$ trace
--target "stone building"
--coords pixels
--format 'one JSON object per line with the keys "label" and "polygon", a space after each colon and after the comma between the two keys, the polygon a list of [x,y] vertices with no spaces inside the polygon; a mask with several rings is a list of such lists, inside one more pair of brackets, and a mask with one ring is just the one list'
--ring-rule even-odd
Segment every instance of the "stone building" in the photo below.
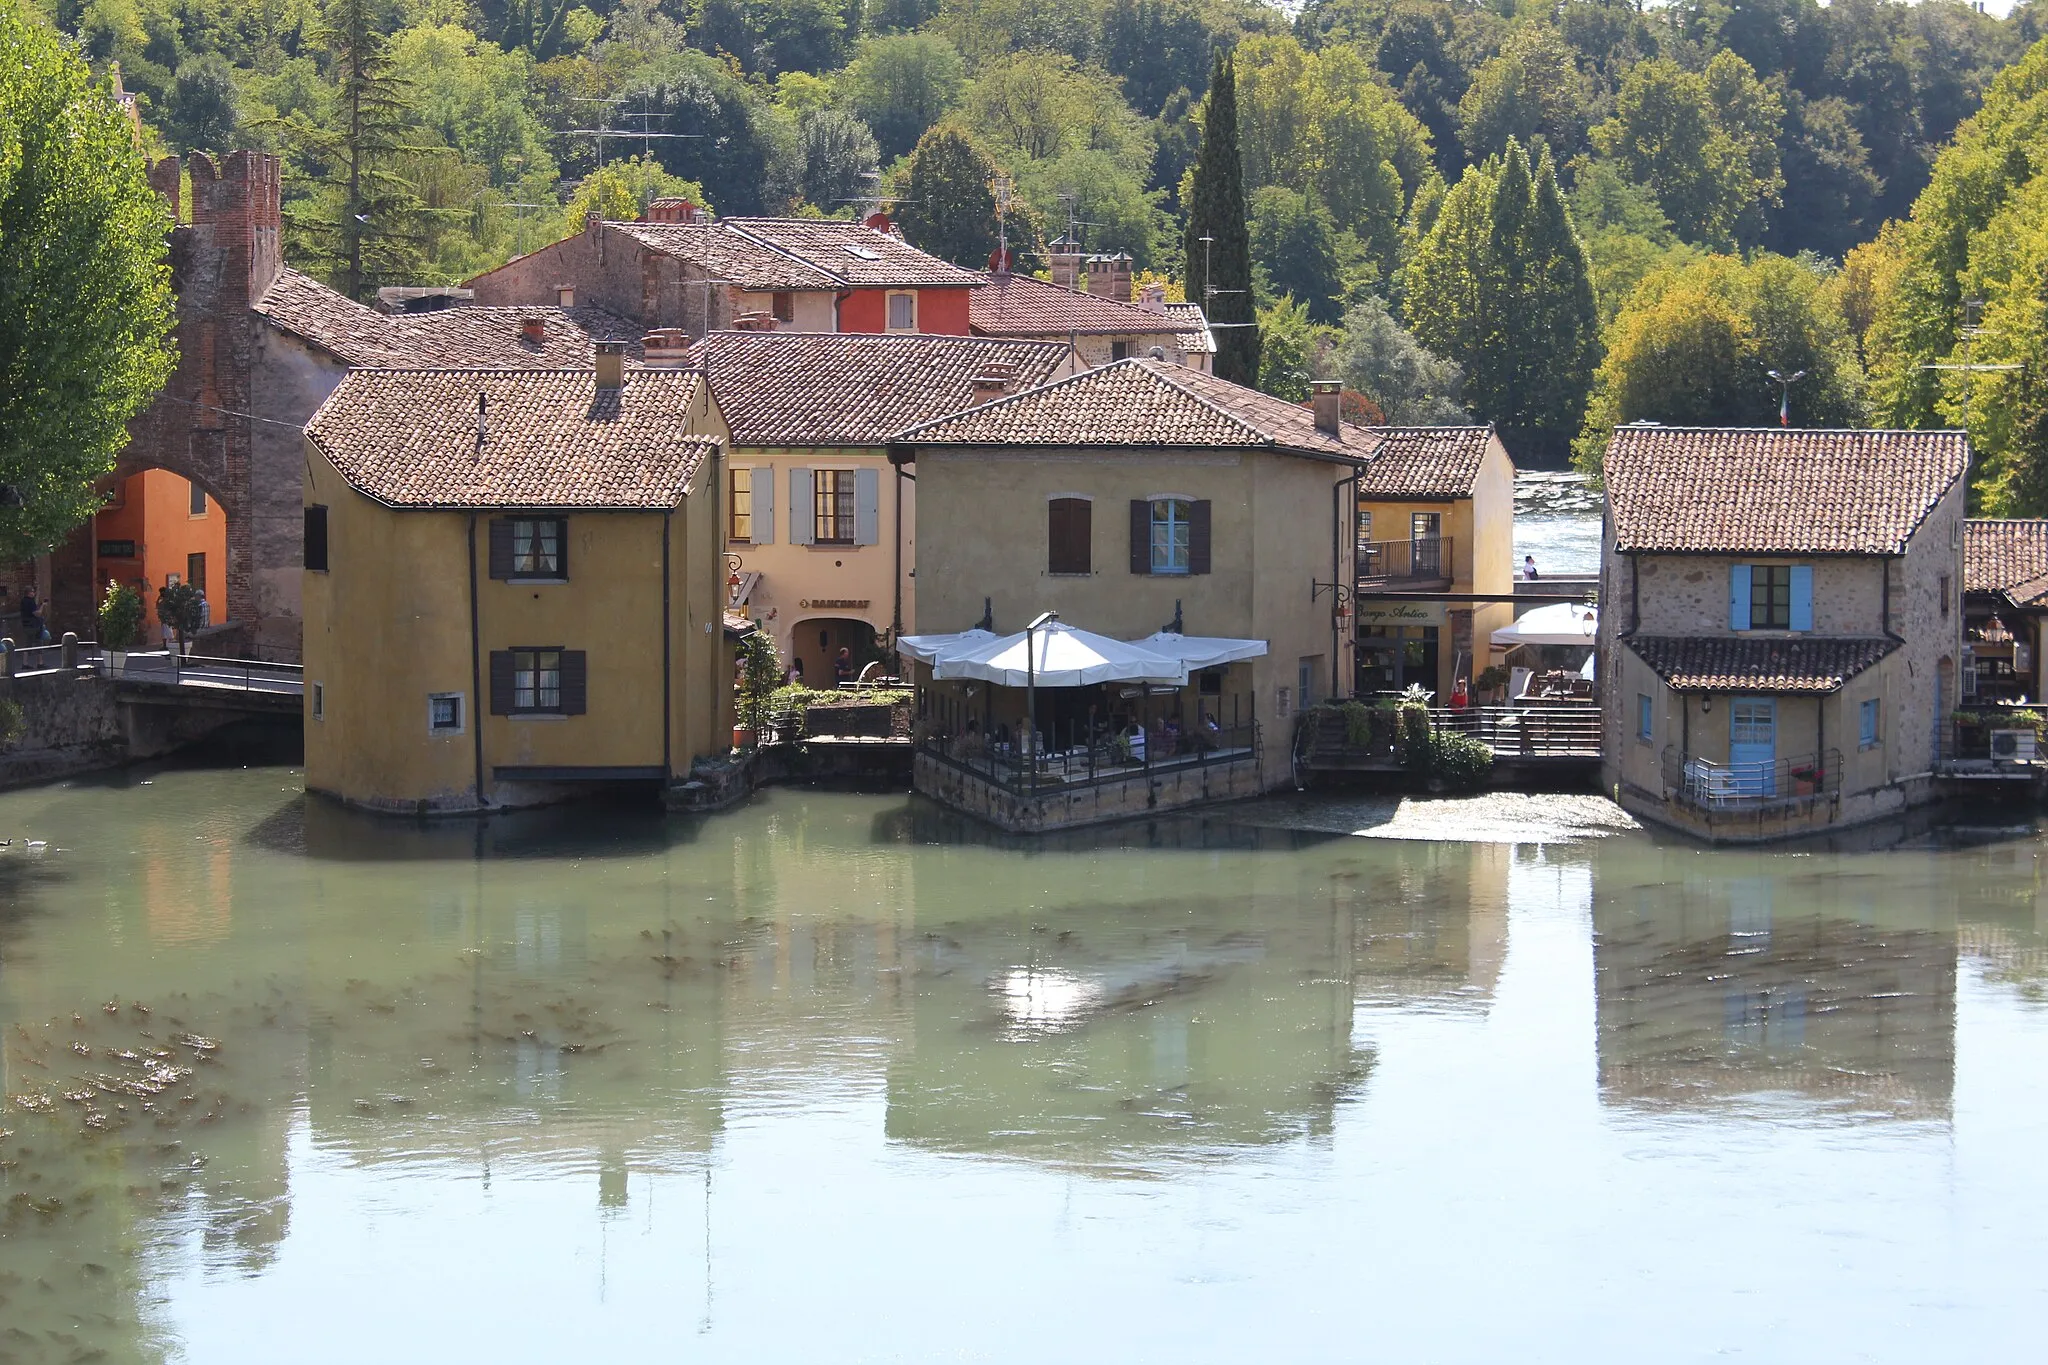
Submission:
{"label": "stone building", "polygon": [[989,280],[972,291],[969,316],[973,332],[983,336],[1069,340],[1083,363],[1091,368],[1127,358],[1151,358],[1206,371],[1211,367],[1215,345],[1198,306],[1166,303],[1162,285],[1146,285],[1134,303],[1129,257],[1088,257],[1086,275],[1079,254],[1054,252],[1052,282],[1010,272],[998,252]]}
{"label": "stone building", "polygon": [[1599,642],[1605,784],[1632,813],[1714,840],[1747,841],[1787,837],[1869,821],[1932,800],[1938,732],[1959,697],[1958,664],[1963,655],[1963,519],[1968,442],[1960,432],[1668,428],[1645,424],[1619,428],[1607,448]]}
{"label": "stone building", "polygon": [[756,218],[710,219],[681,200],[656,200],[642,221],[612,223],[591,215],[584,230],[467,281],[479,305],[593,304],[630,319],[646,331],[679,328],[692,338],[740,326],[811,332],[921,332],[963,335],[969,331],[969,293],[984,277],[924,253],[894,234],[880,214],[866,222]]}
{"label": "stone building", "polygon": [[[635,325],[592,308],[462,308],[415,316],[386,316],[358,304],[283,264],[280,245],[281,179],[276,156],[239,150],[217,161],[203,154],[156,162],[149,176],[178,219],[169,243],[176,307],[177,370],[156,401],[130,424],[131,440],[107,482],[109,492],[144,470],[164,470],[188,480],[218,505],[225,517],[225,563],[207,586],[216,630],[206,647],[218,652],[249,650],[288,660],[300,657],[302,425],[351,368],[366,365],[438,365],[526,368],[592,364],[593,338],[638,340]],[[128,579],[148,548],[104,566],[90,522],[60,546],[40,569],[50,628],[94,638],[97,590],[110,575]],[[182,174],[189,173],[192,199],[181,202]]]}

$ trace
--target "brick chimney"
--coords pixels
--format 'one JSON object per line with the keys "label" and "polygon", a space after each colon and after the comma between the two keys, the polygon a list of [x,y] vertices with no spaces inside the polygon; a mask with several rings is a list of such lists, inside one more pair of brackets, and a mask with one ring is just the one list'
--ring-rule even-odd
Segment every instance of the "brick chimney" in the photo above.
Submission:
{"label": "brick chimney", "polygon": [[595,359],[595,384],[598,391],[620,391],[624,385],[624,360],[627,343],[616,341],[598,341],[594,343]]}
{"label": "brick chimney", "polygon": [[544,345],[547,337],[547,325],[544,317],[530,315],[522,318],[520,325],[521,338],[524,343],[536,346]]}
{"label": "brick chimney", "polygon": [[1335,379],[1310,380],[1311,404],[1316,429],[1323,434],[1341,439],[1342,381]]}
{"label": "brick chimney", "polygon": [[1057,287],[1071,291],[1079,291],[1083,257],[1077,243],[1061,238],[1049,244],[1048,249],[1051,268],[1052,283]]}
{"label": "brick chimney", "polygon": [[643,222],[693,224],[699,220],[700,207],[688,199],[679,196],[662,196],[651,201],[641,216]]}
{"label": "brick chimney", "polygon": [[1087,262],[1087,292],[1097,296],[1128,303],[1132,296],[1132,258],[1126,254],[1090,256]]}
{"label": "brick chimney", "polygon": [[1144,311],[1164,316],[1166,312],[1165,299],[1165,286],[1158,283],[1148,283],[1140,292],[1138,304]]}
{"label": "brick chimney", "polygon": [[641,344],[644,364],[650,367],[680,368],[688,365],[690,340],[687,332],[681,328],[662,328],[646,333]]}
{"label": "brick chimney", "polygon": [[731,324],[732,331],[776,331],[779,325],[772,313],[755,310],[741,313],[734,317]]}
{"label": "brick chimney", "polygon": [[970,407],[978,407],[1005,396],[1010,392],[1015,380],[1014,368],[1006,365],[990,363],[983,366],[971,380],[971,396]]}

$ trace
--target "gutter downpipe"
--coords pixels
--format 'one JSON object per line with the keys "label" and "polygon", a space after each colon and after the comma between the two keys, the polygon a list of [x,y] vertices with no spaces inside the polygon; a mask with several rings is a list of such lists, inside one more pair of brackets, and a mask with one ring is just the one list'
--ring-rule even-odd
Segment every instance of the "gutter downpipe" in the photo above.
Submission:
{"label": "gutter downpipe", "polygon": [[663,692],[663,785],[673,780],[673,695],[672,684],[671,531],[674,511],[672,507],[663,513],[661,548],[662,598],[661,607],[661,637]]}
{"label": "gutter downpipe", "polygon": [[477,570],[477,512],[471,511],[468,518],[467,543],[469,569],[470,637],[472,660],[472,721],[475,789],[479,809],[487,806],[484,788],[483,717],[489,711],[483,704],[479,612],[479,588]]}
{"label": "gutter downpipe", "polygon": [[[1331,615],[1331,701],[1341,696],[1341,625],[1338,613],[1344,591],[1351,591],[1355,595],[1355,579],[1350,589],[1345,589],[1341,566],[1344,523],[1342,495],[1347,485],[1355,491],[1367,469],[1362,462],[1353,474],[1333,486],[1332,602]],[[1356,528],[1355,514],[1351,521]]]}

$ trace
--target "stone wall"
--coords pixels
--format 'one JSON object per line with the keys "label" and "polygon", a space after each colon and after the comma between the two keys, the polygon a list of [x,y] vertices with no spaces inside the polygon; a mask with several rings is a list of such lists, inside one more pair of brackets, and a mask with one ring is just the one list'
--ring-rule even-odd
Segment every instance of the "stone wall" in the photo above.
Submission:
{"label": "stone wall", "polygon": [[914,790],[1008,832],[1038,833],[1146,816],[1200,805],[1262,795],[1268,788],[1254,759],[1152,772],[1125,779],[1025,796],[1000,788],[921,751],[913,764]]}
{"label": "stone wall", "polygon": [[0,698],[13,700],[22,707],[25,730],[19,741],[0,752],[0,790],[110,768],[166,754],[249,718],[241,711],[204,706],[137,703],[124,697],[119,684],[88,669],[43,671],[12,677],[0,676]]}

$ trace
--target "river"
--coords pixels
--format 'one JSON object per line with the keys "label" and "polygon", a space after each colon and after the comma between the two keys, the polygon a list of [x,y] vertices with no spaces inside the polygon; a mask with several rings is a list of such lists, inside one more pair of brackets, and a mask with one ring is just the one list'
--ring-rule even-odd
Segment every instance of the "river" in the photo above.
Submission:
{"label": "river", "polygon": [[1490,797],[1460,804],[1288,799],[1029,846],[982,835],[909,798],[779,790],[709,821],[596,808],[431,826],[360,818],[304,798],[292,770],[159,768],[0,796],[0,1026],[6,1030],[0,1176],[0,1358],[16,1361],[1122,1361],[1949,1360],[2015,1358],[2037,1343],[2048,1257],[2048,949],[2038,836],[2028,827],[1854,855],[1712,852],[1651,837],[1591,798]]}
{"label": "river", "polygon": [[1519,471],[1515,483],[1514,560],[1518,573],[1525,556],[1534,556],[1540,574],[1551,576],[1576,575],[1596,576],[1599,572],[1601,494],[1589,488],[1584,475],[1573,472]]}

